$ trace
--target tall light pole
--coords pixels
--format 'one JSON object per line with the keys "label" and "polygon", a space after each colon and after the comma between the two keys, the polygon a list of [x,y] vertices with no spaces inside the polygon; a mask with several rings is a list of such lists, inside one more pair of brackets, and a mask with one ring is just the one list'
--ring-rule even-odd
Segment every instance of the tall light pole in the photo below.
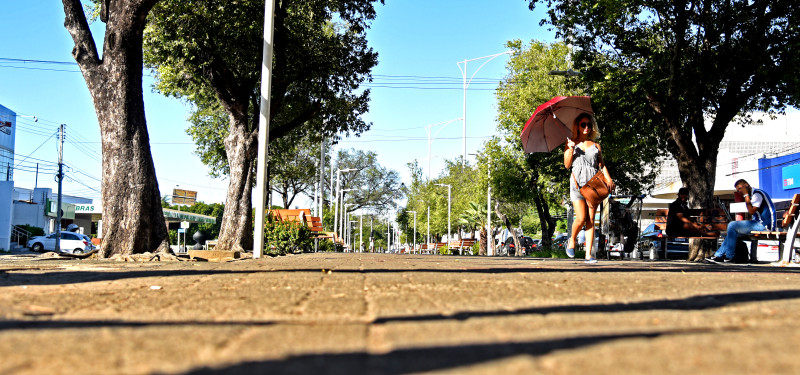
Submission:
{"label": "tall light pole", "polygon": [[[347,220],[346,220],[341,223],[342,225],[342,233],[340,233],[340,236],[345,239],[345,246],[347,243],[347,230],[346,228],[347,224]],[[355,204],[343,204],[342,218],[344,218],[349,219],[347,209],[347,207],[354,205]]]}
{"label": "tall light pole", "polygon": [[[493,250],[494,240],[492,235],[491,224],[491,171],[491,158],[487,155],[487,220],[486,224],[487,236],[487,256],[493,256]],[[479,156],[476,154],[469,154],[472,155]]]}
{"label": "tall light pole", "polygon": [[406,211],[413,213],[414,217],[414,228],[413,232],[414,234],[413,241],[412,254],[416,249],[416,229],[417,221],[416,219],[417,215],[417,211]]}
{"label": "tall light pole", "polygon": [[438,184],[438,183],[434,185],[443,186],[444,186],[448,188],[448,244],[452,241],[451,234],[451,190],[452,186],[448,184]]}
{"label": "tall light pole", "polygon": [[258,141],[256,186],[255,197],[255,231],[254,235],[253,258],[260,258],[264,248],[264,238],[265,204],[267,196],[267,164],[269,129],[269,121],[273,59],[273,42],[274,28],[273,24],[274,16],[275,0],[265,0],[263,39],[263,48],[261,68],[261,76]]}
{"label": "tall light pole", "polygon": [[336,189],[335,196],[336,204],[335,208],[334,227],[333,229],[335,233],[339,233],[338,227],[340,211],[341,211],[339,201],[341,185],[341,172],[347,172],[357,170],[352,168],[346,169],[337,169],[336,178]]}
{"label": "tall light pole", "polygon": [[[356,190],[354,189],[344,189],[340,192],[341,198],[340,196],[341,203],[341,207],[344,207],[345,210],[340,212],[340,223],[341,228],[344,228],[346,215],[345,217],[345,215],[341,213],[342,212],[346,213],[346,209],[347,205],[345,205],[345,203],[344,194],[349,191]],[[344,233],[344,230],[342,230],[342,233]],[[347,204],[350,205],[354,205],[352,204]]]}
{"label": "tall light pole", "polygon": [[431,134],[431,128],[438,125],[446,125],[452,122],[462,120],[462,118],[459,118],[425,126],[428,137],[428,180],[430,180],[431,174],[431,163],[432,159],[431,148],[433,139],[437,136],[439,132],[444,129],[444,126],[437,131],[432,137]]}
{"label": "tall light pole", "polygon": [[[468,87],[479,70],[490,61],[499,56],[514,53],[513,49],[505,52],[495,54],[472,59],[466,59],[456,63],[461,71],[463,80],[463,113],[462,117],[463,121],[463,156],[462,165],[466,165],[467,148],[466,147],[466,95]],[[469,78],[469,82],[467,79],[467,66],[468,62],[474,61],[484,59],[488,59],[475,70]]]}
{"label": "tall light pole", "polygon": [[363,214],[361,211],[359,214],[359,252],[363,254]]}

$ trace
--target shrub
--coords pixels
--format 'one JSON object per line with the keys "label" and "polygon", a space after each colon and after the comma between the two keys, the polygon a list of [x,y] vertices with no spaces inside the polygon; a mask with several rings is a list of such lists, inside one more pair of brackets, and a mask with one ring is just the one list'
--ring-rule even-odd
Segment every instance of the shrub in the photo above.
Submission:
{"label": "shrub", "polygon": [[449,246],[447,245],[444,246],[438,249],[440,255],[449,255]]}
{"label": "shrub", "polygon": [[295,222],[287,222],[274,220],[271,215],[265,224],[265,245],[264,254],[273,256],[301,252],[305,250],[313,249],[313,241],[311,238],[311,230],[305,225]]}
{"label": "shrub", "polygon": [[335,245],[332,240],[323,239],[325,240],[320,240],[318,244],[318,251],[321,252],[336,252],[338,247],[336,243]]}

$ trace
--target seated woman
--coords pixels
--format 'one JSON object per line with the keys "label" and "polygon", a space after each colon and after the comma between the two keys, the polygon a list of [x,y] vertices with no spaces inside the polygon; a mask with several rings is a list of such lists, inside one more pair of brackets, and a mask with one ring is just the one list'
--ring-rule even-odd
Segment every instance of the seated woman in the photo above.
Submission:
{"label": "seated woman", "polygon": [[674,202],[670,204],[667,219],[666,234],[672,237],[716,237],[719,233],[715,231],[711,231],[709,227],[700,224],[692,221],[687,217],[689,192],[689,188],[683,187],[678,190],[678,197]]}

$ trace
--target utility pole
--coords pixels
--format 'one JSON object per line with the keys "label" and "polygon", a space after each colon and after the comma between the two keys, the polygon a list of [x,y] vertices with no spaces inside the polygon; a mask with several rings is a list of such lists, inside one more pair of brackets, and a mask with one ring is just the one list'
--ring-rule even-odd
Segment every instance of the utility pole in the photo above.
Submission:
{"label": "utility pole", "polygon": [[63,171],[63,155],[64,133],[64,129],[65,125],[61,123],[59,131],[59,153],[57,181],[58,183],[57,208],[56,236],[55,249],[56,253],[61,252],[60,243],[61,232],[62,210],[62,193]]}

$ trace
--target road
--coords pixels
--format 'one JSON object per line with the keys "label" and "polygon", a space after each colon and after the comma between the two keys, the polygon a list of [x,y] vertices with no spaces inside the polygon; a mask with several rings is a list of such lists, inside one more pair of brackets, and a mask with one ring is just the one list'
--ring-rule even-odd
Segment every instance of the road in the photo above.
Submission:
{"label": "road", "polygon": [[753,265],[748,266],[700,264],[677,261],[602,261],[595,265],[563,259],[461,257],[452,256],[320,253],[228,262],[157,262],[135,263],[0,256],[0,374],[399,374],[424,372],[461,374],[734,373],[742,374],[797,373],[800,342],[800,269]]}

